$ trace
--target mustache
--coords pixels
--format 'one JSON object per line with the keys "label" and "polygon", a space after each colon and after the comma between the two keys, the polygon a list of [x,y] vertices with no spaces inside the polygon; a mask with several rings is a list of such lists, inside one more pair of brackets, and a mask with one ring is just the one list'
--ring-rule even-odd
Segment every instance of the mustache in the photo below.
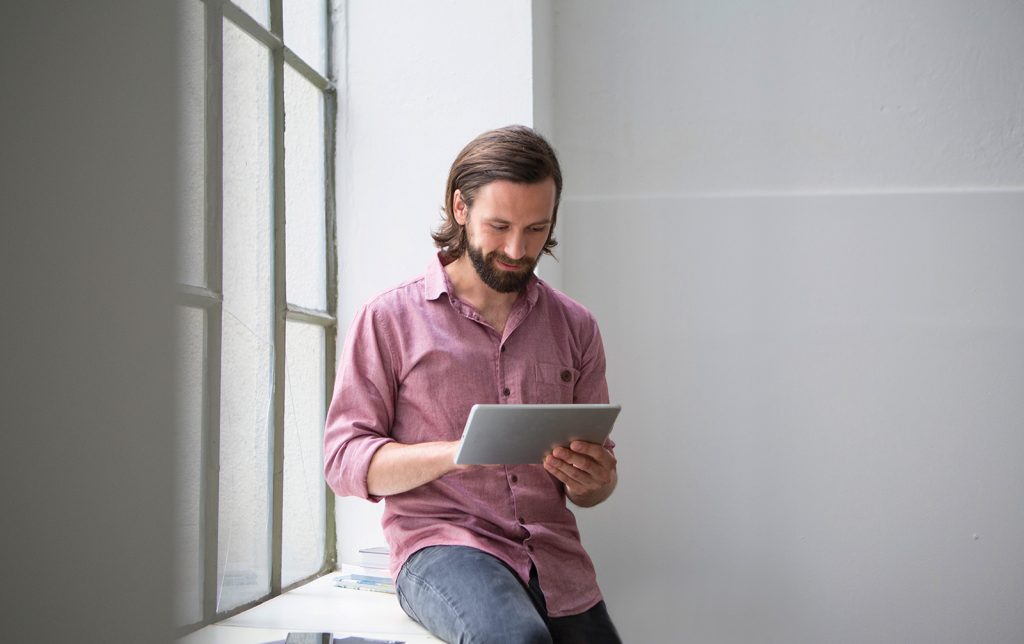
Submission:
{"label": "mustache", "polygon": [[495,260],[507,265],[521,267],[530,267],[533,263],[530,259],[525,257],[519,260],[514,260],[499,251],[494,251],[488,256],[491,261]]}

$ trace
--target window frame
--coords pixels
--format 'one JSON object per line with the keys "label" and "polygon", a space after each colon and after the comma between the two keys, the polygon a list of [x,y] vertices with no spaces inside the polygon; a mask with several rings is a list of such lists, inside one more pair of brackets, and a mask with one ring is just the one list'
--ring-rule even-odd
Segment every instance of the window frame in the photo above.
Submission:
{"label": "window frame", "polygon": [[[324,410],[329,405],[334,383],[337,345],[337,261],[335,179],[335,157],[337,98],[333,67],[332,0],[325,0],[325,76],[285,45],[283,0],[269,0],[270,18],[269,30],[229,0],[182,0],[201,3],[204,14],[205,99],[204,116],[204,267],[205,287],[178,284],[178,307],[201,309],[204,315],[202,408],[201,412],[200,553],[202,561],[202,620],[177,627],[178,637],[239,613],[335,569],[337,554],[334,496],[324,481],[325,503],[324,559],[319,571],[282,587],[284,457],[286,376],[286,323],[290,321],[324,327]],[[271,60],[271,148],[274,276],[273,281],[274,322],[271,462],[267,472],[270,483],[270,589],[267,595],[223,611],[217,612],[220,464],[221,348],[223,324],[223,28],[226,20],[269,49]],[[325,255],[326,259],[326,311],[291,305],[286,298],[287,270],[285,214],[285,118],[284,73],[287,65],[323,94]]]}

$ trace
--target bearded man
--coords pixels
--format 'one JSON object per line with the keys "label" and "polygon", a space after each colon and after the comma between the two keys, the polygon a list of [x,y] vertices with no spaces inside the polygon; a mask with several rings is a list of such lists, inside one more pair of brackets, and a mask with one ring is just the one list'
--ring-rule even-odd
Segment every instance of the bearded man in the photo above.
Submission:
{"label": "bearded man", "polygon": [[535,276],[537,260],[556,245],[553,235],[563,180],[554,150],[536,131],[523,126],[511,126],[483,133],[464,147],[450,168],[442,224],[432,235],[439,250],[424,275],[376,296],[357,314],[346,339],[325,430],[325,477],[335,493],[386,502],[381,524],[389,546],[399,603],[408,615],[447,642],[619,642],[598,586],[594,566],[582,546],[575,518],[565,499],[580,507],[591,507],[609,498],[618,481],[612,441],[601,445],[577,441],[546,456],[541,465],[463,466],[453,463],[463,426],[475,403],[608,403],[604,350],[596,321],[585,308]]}

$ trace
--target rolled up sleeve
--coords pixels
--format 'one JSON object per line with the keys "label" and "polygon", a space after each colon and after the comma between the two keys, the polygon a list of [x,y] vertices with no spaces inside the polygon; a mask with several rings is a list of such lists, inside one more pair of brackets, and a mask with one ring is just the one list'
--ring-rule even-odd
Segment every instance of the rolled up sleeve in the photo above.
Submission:
{"label": "rolled up sleeve", "polygon": [[357,315],[350,328],[339,363],[332,400],[328,411],[324,436],[324,473],[328,485],[338,496],[354,496],[377,502],[381,498],[369,494],[367,487],[367,474],[371,460],[378,449],[389,442],[395,442],[390,433],[394,417],[397,386],[395,357],[392,353],[390,339],[383,322],[369,305]]}
{"label": "rolled up sleeve", "polygon": [[606,378],[606,357],[600,332],[596,321],[593,317],[588,316],[580,334],[581,336],[582,352],[579,377],[573,391],[573,402],[577,404],[605,404],[609,402],[609,396]]}
{"label": "rolled up sleeve", "polygon": [[[583,349],[579,379],[574,390],[573,402],[577,404],[608,404],[609,396],[606,375],[606,359],[603,342],[597,322],[593,317],[587,314],[581,333]],[[604,444],[607,449],[614,450],[615,442],[609,437]]]}

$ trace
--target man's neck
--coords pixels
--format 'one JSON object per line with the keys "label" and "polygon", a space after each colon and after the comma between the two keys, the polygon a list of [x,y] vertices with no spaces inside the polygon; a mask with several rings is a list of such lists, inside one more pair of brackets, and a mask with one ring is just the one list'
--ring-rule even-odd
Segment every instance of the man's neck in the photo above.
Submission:
{"label": "man's neck", "polygon": [[496,314],[503,318],[507,316],[519,296],[519,292],[502,293],[495,290],[483,282],[472,264],[468,254],[464,253],[456,260],[448,264],[444,268],[451,282],[455,295],[488,318]]}

